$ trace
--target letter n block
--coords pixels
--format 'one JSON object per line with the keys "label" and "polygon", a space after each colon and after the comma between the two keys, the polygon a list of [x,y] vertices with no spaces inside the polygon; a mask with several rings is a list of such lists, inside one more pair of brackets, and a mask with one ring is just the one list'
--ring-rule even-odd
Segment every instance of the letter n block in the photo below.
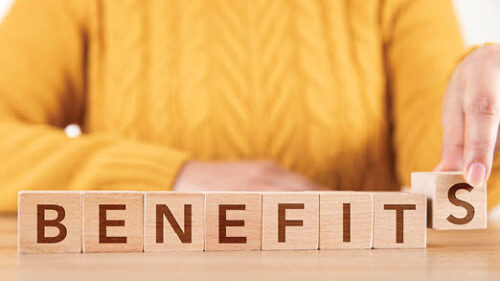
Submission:
{"label": "letter n block", "polygon": [[426,199],[424,195],[404,192],[374,192],[374,248],[426,248]]}
{"label": "letter n block", "polygon": [[487,189],[486,184],[480,187],[473,187],[466,183],[461,172],[414,172],[412,175],[412,192],[415,193],[425,194],[428,200],[428,227],[440,230],[473,229],[483,229],[487,227]]}
{"label": "letter n block", "polygon": [[96,191],[92,192],[83,192],[83,252],[143,252],[143,236],[144,224],[143,226],[144,212],[143,204],[144,198],[143,193],[128,191]]}
{"label": "letter n block", "polygon": [[219,192],[207,192],[205,195],[205,251],[230,250],[261,250],[261,194],[250,192],[229,192],[225,193]]}
{"label": "letter n block", "polygon": [[58,253],[81,252],[82,231],[81,222],[82,218],[81,199],[81,192],[53,191],[20,191],[18,195],[18,249],[20,253]]}
{"label": "letter n block", "polygon": [[373,195],[369,192],[350,192],[335,191],[331,192],[320,192],[320,249],[368,249],[372,247],[373,237]]}
{"label": "letter n block", "polygon": [[262,221],[263,227],[262,250],[268,250],[293,249],[318,249],[319,231],[319,194],[311,192],[272,192],[263,194],[263,217]]}
{"label": "letter n block", "polygon": [[181,193],[164,191],[166,192],[145,192],[145,205],[144,252],[161,251],[203,251],[204,247],[204,205],[205,195],[202,193]]}

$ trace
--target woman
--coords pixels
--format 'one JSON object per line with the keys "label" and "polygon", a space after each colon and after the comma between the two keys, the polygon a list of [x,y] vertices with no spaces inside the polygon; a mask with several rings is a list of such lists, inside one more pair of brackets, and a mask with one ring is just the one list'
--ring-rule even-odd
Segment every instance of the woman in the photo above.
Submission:
{"label": "woman", "polygon": [[[481,185],[495,165],[492,161],[498,130],[498,111],[500,52],[497,46],[482,47],[468,54],[464,50],[451,3],[445,0],[332,0],[220,1],[147,0],[100,1],[93,0],[17,0],[0,28],[0,184],[1,188],[0,211],[15,210],[17,190],[52,189],[218,190],[315,190],[319,188],[358,190],[394,190],[409,183],[410,171],[432,170],[440,160],[441,142],[444,148],[438,170],[463,170],[470,185]],[[73,122],[82,126],[83,136],[72,140],[61,129]],[[493,175],[490,181],[490,206],[500,199],[498,176]],[[441,139],[441,108],[443,104],[444,135]]]}

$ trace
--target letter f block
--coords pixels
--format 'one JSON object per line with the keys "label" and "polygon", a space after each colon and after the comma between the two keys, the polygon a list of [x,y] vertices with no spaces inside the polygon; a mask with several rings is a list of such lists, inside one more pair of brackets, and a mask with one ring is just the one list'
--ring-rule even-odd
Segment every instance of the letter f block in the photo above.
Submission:
{"label": "letter f block", "polygon": [[486,184],[479,187],[473,187],[466,183],[461,172],[413,172],[411,181],[413,193],[425,194],[428,200],[428,227],[435,229],[442,230],[473,229],[483,229],[487,227],[487,191]]}
{"label": "letter f block", "polygon": [[318,249],[319,225],[319,193],[311,192],[267,192],[263,193],[262,210],[263,217],[262,222],[263,227],[262,240],[262,250],[286,250],[309,249]]}
{"label": "letter f block", "polygon": [[20,253],[58,253],[81,252],[82,231],[82,227],[81,223],[82,219],[81,196],[81,192],[53,191],[22,191],[18,193],[18,248]]}

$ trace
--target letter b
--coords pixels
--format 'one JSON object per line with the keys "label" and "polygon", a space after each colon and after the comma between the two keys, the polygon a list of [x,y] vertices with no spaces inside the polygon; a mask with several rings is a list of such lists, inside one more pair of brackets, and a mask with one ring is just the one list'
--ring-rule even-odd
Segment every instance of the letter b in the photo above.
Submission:
{"label": "letter b", "polygon": [[[65,212],[64,208],[58,205],[52,204],[38,204],[37,207],[37,243],[57,243],[62,241],[66,238],[67,230],[65,226],[61,223],[65,216]],[[59,231],[59,235],[52,237],[47,237],[45,234],[45,227],[56,227]],[[53,220],[45,220],[45,210],[52,210],[57,212],[57,217]]]}

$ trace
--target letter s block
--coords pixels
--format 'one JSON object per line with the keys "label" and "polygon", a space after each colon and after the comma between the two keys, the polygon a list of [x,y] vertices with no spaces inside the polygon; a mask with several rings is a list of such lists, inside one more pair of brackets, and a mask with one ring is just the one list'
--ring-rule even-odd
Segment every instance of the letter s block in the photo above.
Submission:
{"label": "letter s block", "polygon": [[143,252],[143,240],[144,198],[143,193],[130,191],[92,191],[83,193],[83,252]]}
{"label": "letter s block", "polygon": [[58,253],[81,252],[82,230],[81,222],[82,218],[81,199],[81,192],[53,191],[22,191],[18,193],[18,249],[20,253]]}
{"label": "letter s block", "polygon": [[471,229],[483,229],[487,227],[487,189],[486,184],[480,187],[473,187],[465,182],[462,172],[413,172],[411,181],[413,193],[418,193],[425,194],[428,200],[428,227],[435,229],[442,230]]}

